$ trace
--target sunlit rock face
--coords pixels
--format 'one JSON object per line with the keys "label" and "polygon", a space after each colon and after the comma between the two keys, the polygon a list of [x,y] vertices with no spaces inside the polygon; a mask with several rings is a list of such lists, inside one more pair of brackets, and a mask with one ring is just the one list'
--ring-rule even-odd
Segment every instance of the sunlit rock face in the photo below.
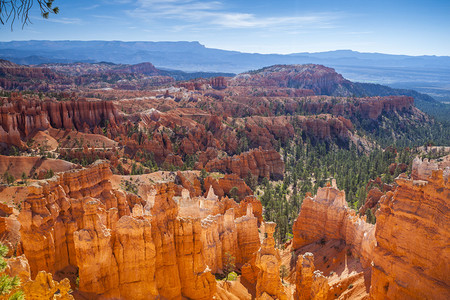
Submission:
{"label": "sunlit rock face", "polygon": [[[211,185],[206,197],[200,196],[191,197],[189,190],[170,182],[156,182],[145,188],[142,197],[112,188],[112,175],[108,162],[99,161],[89,167],[62,172],[47,180],[35,181],[28,186],[18,187],[26,197],[18,217],[20,224],[20,248],[16,251],[24,253],[29,262],[29,271],[32,277],[36,276],[41,270],[55,274],[70,266],[78,269],[79,283],[79,292],[94,297],[134,299],[179,299],[183,297],[191,299],[211,299],[216,292],[216,281],[213,274],[222,272],[227,253],[235,257],[238,268],[255,256],[260,246],[258,230],[258,218],[253,215],[252,203],[257,206],[260,215],[261,210],[256,199],[248,199],[239,205],[229,198],[219,199]],[[246,208],[245,215],[236,215],[235,209],[239,212]]]}
{"label": "sunlit rock face", "polygon": [[275,242],[273,235],[277,223],[267,222],[264,225],[265,233],[266,237],[263,242],[260,249],[257,253],[255,262],[260,271],[257,277],[256,294],[256,299],[264,299],[269,296],[274,299],[287,299],[280,277],[280,271],[281,260],[279,250],[275,248]]}
{"label": "sunlit rock face", "polygon": [[356,253],[361,256],[362,261],[364,265],[368,265],[371,260],[371,254],[372,250],[375,245],[374,230],[374,225],[366,223],[364,218],[358,217],[355,211],[349,208],[345,199],[345,192],[333,187],[318,188],[317,196],[311,197],[306,197],[303,202],[299,215],[294,224],[293,229],[294,238],[293,241],[293,248],[297,249],[301,247],[323,239],[331,239],[344,240],[347,245],[351,245]]}
{"label": "sunlit rock face", "polygon": [[396,181],[398,185],[394,192],[388,192],[381,200],[377,220],[375,235],[377,242],[373,256],[372,283],[370,292],[372,299],[444,299],[450,296],[449,264],[450,256],[448,249],[448,242],[450,238],[450,188],[448,167],[430,165],[429,161],[422,162],[415,160],[413,169],[417,170],[412,176],[418,180],[399,177]]}
{"label": "sunlit rock face", "polygon": [[294,298],[299,300],[320,299],[327,299],[330,287],[329,286],[327,278],[326,279],[319,270],[315,270],[314,261],[314,255],[308,252],[298,257],[295,271],[296,273],[296,282],[295,280],[296,288]]}
{"label": "sunlit rock face", "polygon": [[210,160],[205,166],[206,171],[218,171],[235,174],[242,178],[246,178],[249,173],[257,177],[275,178],[278,179],[283,178],[284,170],[285,167],[283,162],[279,153],[274,150],[269,150],[255,149],[236,156],[219,159]]}
{"label": "sunlit rock face", "polygon": [[[333,187],[320,188],[315,197],[306,197],[302,205],[300,213],[294,225],[294,235],[293,248],[298,249],[331,240],[342,240],[351,251],[352,256],[357,256],[364,268],[371,268],[370,287],[368,296],[372,299],[446,299],[450,294],[450,286],[448,276],[448,263],[450,254],[447,250],[447,242],[450,238],[449,205],[450,193],[448,156],[436,161],[414,159],[412,180],[401,174],[396,180],[397,188],[380,196],[376,225],[367,224],[364,219],[356,217],[354,212],[348,208],[344,193]],[[302,253],[297,259],[296,299],[312,299],[312,275],[314,264],[310,256]],[[340,287],[330,285],[329,293],[335,293]],[[311,290],[311,293],[301,293],[302,290]]]}
{"label": "sunlit rock face", "polygon": [[73,129],[84,132],[99,126],[104,126],[105,122],[109,123],[112,126],[116,126],[120,119],[117,111],[112,102],[106,101],[66,101],[62,102],[52,101],[30,101],[22,99],[6,103],[0,107],[0,143],[18,146],[20,147],[24,145],[21,139],[28,137],[34,130],[44,130],[49,128],[66,129]]}

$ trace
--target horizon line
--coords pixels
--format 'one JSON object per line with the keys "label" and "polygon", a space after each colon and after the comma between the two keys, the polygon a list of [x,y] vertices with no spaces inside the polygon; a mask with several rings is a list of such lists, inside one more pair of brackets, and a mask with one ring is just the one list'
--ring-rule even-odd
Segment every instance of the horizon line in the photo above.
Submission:
{"label": "horizon line", "polygon": [[419,55],[402,54],[398,54],[378,52],[365,52],[356,50],[348,49],[343,49],[327,50],[315,52],[302,52],[280,53],[273,52],[269,53],[253,52],[246,52],[238,50],[222,49],[221,48],[209,47],[199,41],[191,41],[181,40],[173,41],[167,40],[155,41],[135,40],[131,41],[117,40],[100,40],[96,39],[90,40],[72,40],[68,39],[54,40],[12,40],[4,41],[0,40],[0,43],[25,42],[90,42],[110,42],[133,43],[196,43],[208,49],[220,50],[225,51],[236,52],[248,54],[273,55],[282,55],[286,56],[298,54],[315,54],[324,53],[339,52],[348,51],[361,54],[378,54],[394,56],[422,57],[446,57],[450,58],[450,54],[448,55],[423,54]]}

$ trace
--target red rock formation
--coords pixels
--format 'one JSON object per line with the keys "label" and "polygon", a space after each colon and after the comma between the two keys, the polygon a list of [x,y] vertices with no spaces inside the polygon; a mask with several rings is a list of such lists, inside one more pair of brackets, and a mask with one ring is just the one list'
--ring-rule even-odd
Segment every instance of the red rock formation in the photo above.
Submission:
{"label": "red rock formation", "polygon": [[379,115],[383,112],[393,111],[394,110],[399,111],[403,109],[410,108],[414,105],[414,100],[412,97],[402,96],[388,96],[384,97],[373,97],[364,99],[360,103],[360,110],[363,117],[367,117],[371,119],[377,119]]}
{"label": "red rock formation", "polygon": [[[449,260],[449,255],[446,251],[445,241],[449,239],[448,199],[450,199],[449,170],[442,163],[437,169],[427,161],[415,160],[415,176],[422,179],[407,179],[405,174],[396,179],[397,186],[394,191],[388,191],[386,195],[381,196],[380,207],[377,213],[377,222],[375,227],[365,223],[347,208],[343,192],[330,187],[319,189],[317,195],[313,198],[308,197],[304,200],[299,216],[294,225],[294,235],[293,248],[297,249],[318,240],[338,239],[343,240],[350,248],[352,253],[360,259],[363,266],[372,266],[372,274],[370,290],[370,298],[375,299],[446,299],[450,294],[450,286],[447,274],[448,266],[445,262]],[[310,280],[297,283],[299,291],[308,290]],[[330,293],[346,294],[337,285],[333,285]],[[297,276],[297,280],[305,276],[300,272]],[[298,299],[302,299],[302,294],[297,294]],[[377,196],[383,193],[377,190]],[[303,260],[298,264],[305,264]],[[447,157],[441,161],[446,161]]]}
{"label": "red rock formation", "polygon": [[296,249],[322,239],[341,239],[345,241],[361,259],[364,266],[369,265],[371,258],[371,254],[375,245],[374,230],[374,226],[365,222],[365,220],[356,216],[356,212],[348,208],[344,191],[340,191],[333,187],[318,188],[317,194],[314,198],[306,197],[303,202],[300,213],[293,226],[293,235],[294,235],[292,247]]}
{"label": "red rock formation", "polygon": [[[55,272],[71,265],[79,267],[80,291],[107,297],[121,297],[137,299],[164,297],[168,299],[176,299],[183,295],[192,299],[210,299],[215,292],[215,281],[204,262],[200,219],[187,220],[177,219],[178,207],[172,198],[175,190],[173,183],[155,185],[156,189],[147,203],[136,197],[112,189],[110,179],[112,175],[107,163],[97,163],[90,168],[60,174],[49,181],[27,187],[29,196],[25,201],[20,216],[23,251],[30,261],[31,272],[35,274],[40,270]],[[190,246],[186,241],[195,241]],[[201,287],[205,291],[200,293]]]}
{"label": "red rock formation", "polygon": [[227,82],[225,78],[221,76],[213,78],[210,81],[211,87],[218,90],[225,89],[227,86]]}
{"label": "red rock formation", "polygon": [[295,269],[296,275],[295,280],[296,288],[294,296],[294,299],[298,300],[323,299],[328,299],[329,288],[330,289],[327,279],[323,276],[321,272],[315,269],[314,262],[314,255],[308,252],[304,254],[299,256],[297,260],[296,271]]}
{"label": "red rock formation", "polygon": [[35,280],[25,282],[22,286],[26,299],[46,299],[57,300],[55,299],[64,300],[73,300],[74,298],[71,294],[71,288],[69,280],[66,278],[58,282],[53,280],[53,275],[41,270],[36,276]]}
{"label": "red rock formation", "polygon": [[250,74],[245,73],[239,75],[233,79],[233,84],[243,86],[249,85],[252,86],[266,86],[289,87],[299,89],[308,89],[313,90],[315,94],[331,95],[335,94],[338,90],[343,90],[343,87],[349,86],[351,82],[345,79],[333,69],[322,66],[322,65],[307,64],[305,65],[278,65],[267,67]]}
{"label": "red rock formation", "polygon": [[373,299],[447,299],[450,295],[450,283],[448,275],[450,256],[448,249],[448,241],[450,237],[449,201],[450,193],[449,173],[444,174],[444,169],[432,170],[430,177],[420,170],[429,170],[429,163],[426,161],[421,164],[416,160],[418,176],[427,180],[414,180],[401,177],[396,180],[398,186],[394,192],[389,192],[382,198],[377,216],[375,235],[377,243],[373,253],[373,259],[372,278],[370,294]]}
{"label": "red rock formation", "polygon": [[127,216],[120,218],[116,225],[116,236],[113,252],[117,262],[119,277],[120,294],[123,298],[130,299],[146,299],[155,298],[158,294],[154,278],[155,272],[155,264],[156,248],[151,235],[151,224],[148,215],[135,215],[135,217]]}
{"label": "red rock formation", "polygon": [[82,198],[83,214],[81,229],[73,233],[73,239],[76,257],[77,266],[79,267],[79,284],[80,290],[96,294],[101,294],[107,297],[117,297],[121,294],[118,289],[119,285],[119,276],[117,263],[113,254],[113,241],[111,233],[101,221],[100,216],[97,212],[100,202],[95,199],[90,197]]}
{"label": "red rock formation", "polygon": [[206,171],[220,171],[226,173],[232,173],[236,174],[242,178],[246,178],[249,173],[254,176],[278,179],[283,178],[284,170],[284,164],[279,153],[274,150],[267,150],[256,149],[231,157],[226,157],[222,159],[215,159],[207,163],[205,167]]}
{"label": "red rock formation", "polygon": [[202,220],[202,241],[204,249],[205,262],[211,270],[212,273],[218,273],[222,272],[223,264],[227,254],[231,255],[233,257],[237,257],[239,252],[236,225],[234,221],[235,217],[233,208],[232,208],[222,215],[219,214],[214,216],[210,215]]}
{"label": "red rock formation", "polygon": [[31,100],[33,101],[12,100],[0,106],[0,142],[17,146],[22,146],[21,139],[28,137],[34,130],[44,130],[51,127],[55,128],[74,129],[79,131],[83,131],[91,129],[102,124],[104,126],[108,123],[112,126],[116,126],[119,120],[118,114],[112,102],[102,101],[70,101],[64,102]]}
{"label": "red rock formation", "polygon": [[[220,197],[225,196],[232,197],[238,196],[239,200],[243,199],[248,196],[253,194],[252,190],[248,187],[244,180],[239,177],[238,175],[234,174],[226,174],[223,178],[215,179],[208,176],[205,180],[204,186],[207,191],[209,190],[210,186],[212,186],[216,195]],[[236,187],[236,195],[232,194],[232,189]]]}
{"label": "red rock formation", "polygon": [[5,60],[0,60],[0,87],[7,90],[32,90],[38,88],[42,90],[48,90],[48,82],[62,82],[66,80],[65,76],[58,74],[47,68],[22,66]]}
{"label": "red rock formation", "polygon": [[183,162],[180,156],[171,154],[169,154],[164,161],[163,165],[168,166],[180,167],[183,166]]}
{"label": "red rock formation", "polygon": [[350,131],[353,127],[351,121],[346,119],[342,117],[338,118],[333,117],[329,115],[319,115],[317,116],[308,116],[306,117],[302,116],[298,116],[294,120],[300,128],[302,128],[306,133],[315,138],[322,139],[328,139],[335,138],[348,139],[351,135]]}
{"label": "red rock formation", "polygon": [[365,215],[366,211],[375,207],[378,203],[380,199],[380,198],[385,194],[378,189],[380,188],[375,187],[371,189],[370,189],[367,195],[364,205],[362,206],[361,207],[359,211],[360,215]]}
{"label": "red rock formation", "polygon": [[236,265],[239,267],[251,260],[260,247],[260,243],[257,222],[257,218],[253,216],[252,206],[248,204],[247,209],[247,213],[246,215],[235,220],[236,225],[238,242],[239,254],[236,258]]}
{"label": "red rock formation", "polygon": [[181,281],[181,289],[183,296],[192,299],[202,299],[207,300],[212,298],[216,291],[216,284],[215,279],[206,265],[203,254],[204,250],[202,240],[202,228],[200,219],[184,218],[178,218],[175,225],[175,242],[177,262]]}
{"label": "red rock formation", "polygon": [[263,221],[263,208],[261,202],[254,196],[248,196],[241,200],[239,204],[239,209],[237,212],[236,216],[239,217],[244,216],[247,212],[247,208],[250,203],[252,207],[252,211],[255,217],[257,218],[259,227],[262,223]]}
{"label": "red rock formation", "polygon": [[275,230],[276,224],[272,222],[266,222],[264,225],[266,236],[256,256],[256,265],[260,270],[257,278],[256,293],[256,299],[269,299],[270,296],[272,299],[288,300],[282,284],[279,271],[281,263],[280,255],[278,249],[275,249],[275,241],[273,237],[273,234]]}

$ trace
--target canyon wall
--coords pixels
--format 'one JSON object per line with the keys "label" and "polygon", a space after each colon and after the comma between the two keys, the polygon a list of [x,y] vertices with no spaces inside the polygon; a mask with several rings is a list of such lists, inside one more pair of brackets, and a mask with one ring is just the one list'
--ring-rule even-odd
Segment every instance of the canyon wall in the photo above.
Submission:
{"label": "canyon wall", "polygon": [[112,102],[104,101],[47,101],[29,100],[31,101],[17,100],[12,100],[11,102],[7,102],[0,106],[0,143],[11,144],[17,146],[22,146],[21,139],[25,138],[35,130],[44,130],[51,127],[60,129],[74,129],[84,132],[97,126],[105,126],[107,122],[114,127],[119,121],[119,116]]}
{"label": "canyon wall", "polygon": [[374,225],[366,223],[365,220],[357,216],[355,211],[349,208],[345,198],[345,192],[333,187],[318,188],[316,197],[306,197],[303,201],[299,215],[293,226],[293,234],[294,236],[292,245],[293,249],[298,249],[304,246],[323,239],[327,240],[332,239],[344,240],[348,246],[352,247],[352,250],[360,256],[364,266],[368,266],[371,261],[371,254],[375,246]]}
{"label": "canyon wall", "polygon": [[449,243],[450,237],[450,188],[448,166],[446,170],[432,168],[431,172],[419,172],[429,168],[429,162],[416,161],[418,171],[417,176],[421,178],[416,180],[400,177],[396,180],[398,187],[381,198],[375,233],[377,244],[373,253],[372,283],[370,292],[372,299],[448,299],[450,295],[449,263],[450,259]]}
{"label": "canyon wall", "polygon": [[[319,242],[323,244],[330,239],[344,240],[354,256],[360,260],[364,268],[371,266],[370,299],[447,299],[450,295],[450,281],[448,276],[450,256],[447,245],[450,238],[449,200],[450,196],[450,178],[449,155],[438,161],[414,160],[412,179],[403,174],[396,179],[397,187],[380,197],[379,208],[376,214],[377,221],[375,226],[356,216],[354,211],[348,208],[344,192],[332,187],[319,188],[316,196],[312,197],[308,196],[304,199],[299,216],[295,222],[293,229],[294,237],[292,247],[296,249]],[[297,258],[297,291],[305,289],[309,290],[312,283],[313,261],[306,254]],[[296,299],[311,299],[313,294],[297,292]]]}
{"label": "canyon wall", "polygon": [[262,177],[278,179],[283,178],[284,170],[284,163],[279,153],[274,150],[266,150],[256,149],[231,157],[227,157],[210,161],[205,166],[206,171],[219,171],[225,173],[232,173],[236,174],[242,178],[246,178],[250,172],[253,176],[264,178]]}

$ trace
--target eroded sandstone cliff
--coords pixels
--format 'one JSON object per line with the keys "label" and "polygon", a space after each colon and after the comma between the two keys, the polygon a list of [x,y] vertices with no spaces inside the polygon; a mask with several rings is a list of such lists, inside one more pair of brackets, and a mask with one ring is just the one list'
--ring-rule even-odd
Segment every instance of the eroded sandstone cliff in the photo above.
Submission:
{"label": "eroded sandstone cliff", "polygon": [[53,101],[27,100],[20,99],[16,100],[10,99],[10,102],[3,103],[0,107],[0,142],[17,146],[22,146],[22,139],[27,138],[34,130],[44,130],[53,127],[53,128],[74,129],[84,132],[97,126],[104,126],[108,123],[114,126],[118,123],[119,116],[112,102],[104,101],[84,101],[80,100],[64,101],[59,102]]}
{"label": "eroded sandstone cliff", "polygon": [[[253,215],[251,200],[241,202],[246,206],[246,214],[237,218],[233,210],[241,207],[236,203],[230,208],[225,207],[211,189],[207,197],[190,197],[188,190],[183,189],[180,196],[176,195],[180,189],[172,182],[157,182],[146,188],[140,197],[111,187],[112,174],[108,163],[99,161],[90,167],[59,173],[49,180],[35,181],[29,185],[20,188],[26,196],[18,218],[20,222],[20,245],[16,251],[24,253],[28,260],[32,278],[42,271],[58,274],[69,268],[76,268],[79,279],[79,293],[92,298],[99,297],[133,299],[154,299],[161,297],[168,299],[178,299],[185,297],[192,299],[210,299],[216,292],[216,282],[213,273],[221,273],[226,253],[230,253],[235,258],[238,269],[255,255],[260,246],[258,227],[258,218]],[[71,278],[73,285],[76,278]],[[5,208],[10,214],[14,212]]]}
{"label": "eroded sandstone cliff", "polygon": [[[316,197],[306,197],[293,229],[294,233],[293,249],[313,249],[319,253],[325,253],[320,249],[326,249],[329,240],[339,240],[345,242],[345,264],[350,264],[350,259],[357,258],[363,265],[367,291],[362,293],[356,290],[354,294],[346,294],[350,288],[346,291],[341,287],[353,280],[357,280],[358,274],[349,272],[346,280],[341,274],[338,285],[336,276],[328,268],[339,260],[340,253],[335,253],[331,262],[320,270],[326,272],[324,284],[330,284],[328,299],[334,295],[361,297],[369,297],[373,299],[446,299],[450,295],[448,243],[450,233],[449,206],[450,193],[448,157],[444,157],[440,162],[416,159],[413,166],[413,179],[409,179],[403,174],[396,179],[397,186],[380,197],[379,208],[376,215],[377,221],[375,226],[366,223],[364,219],[355,216],[355,212],[347,207],[344,193],[332,187],[319,188]],[[312,287],[314,266],[312,255],[300,253],[297,259],[296,299],[315,299]],[[367,275],[367,268],[371,269],[371,276]],[[339,244],[332,248],[340,250]]]}
{"label": "eroded sandstone cliff", "polygon": [[450,238],[450,221],[449,217],[450,207],[450,186],[448,172],[444,173],[443,169],[431,170],[430,174],[419,170],[428,169],[428,160],[417,166],[419,171],[417,176],[422,179],[415,180],[400,177],[396,181],[398,185],[394,192],[389,192],[381,199],[375,233],[377,244],[373,253],[373,265],[371,287],[370,293],[373,299],[447,299],[450,295],[449,263],[450,255],[448,242]]}

